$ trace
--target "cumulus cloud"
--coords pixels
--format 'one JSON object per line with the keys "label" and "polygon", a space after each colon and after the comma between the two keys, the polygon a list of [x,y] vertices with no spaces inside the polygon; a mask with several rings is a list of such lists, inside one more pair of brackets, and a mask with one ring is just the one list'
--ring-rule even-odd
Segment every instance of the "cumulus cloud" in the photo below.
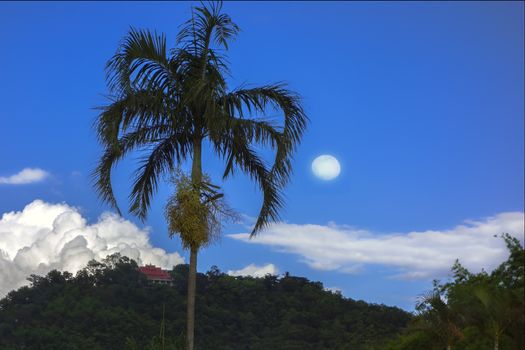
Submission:
{"label": "cumulus cloud", "polygon": [[34,183],[42,181],[48,177],[49,173],[39,168],[25,168],[17,173],[13,175],[5,177],[0,177],[0,184],[11,185],[18,185]]}
{"label": "cumulus cloud", "polygon": [[164,249],[153,247],[149,241],[149,230],[139,228],[131,222],[111,213],[103,213],[96,223],[88,224],[77,209],[66,204],[52,204],[36,199],[19,212],[4,213],[0,220],[0,298],[11,290],[27,284],[26,278],[31,274],[45,274],[53,269],[68,271],[74,273],[86,265],[89,260],[94,259],[100,260],[111,254],[118,252],[143,264],[149,263],[170,269],[175,265],[183,263],[183,258],[177,253],[167,253]]}
{"label": "cumulus cloud", "polygon": [[381,265],[392,269],[391,278],[418,279],[445,277],[456,258],[460,260],[462,264],[473,271],[492,270],[508,256],[503,240],[498,236],[502,233],[508,233],[523,241],[524,225],[524,212],[507,212],[479,220],[466,222],[448,230],[432,230],[416,232],[381,234],[366,230],[333,224],[323,225],[276,223],[251,240],[249,233],[230,234],[230,238],[252,244],[267,245],[280,251],[299,255],[304,262],[314,269],[323,270],[333,270],[346,273],[359,273],[368,265]]}
{"label": "cumulus cloud", "polygon": [[277,275],[278,271],[277,267],[273,264],[269,264],[261,266],[258,266],[254,264],[251,264],[239,270],[229,270],[226,274],[233,276],[244,276],[259,277],[263,277],[268,274],[273,275]]}

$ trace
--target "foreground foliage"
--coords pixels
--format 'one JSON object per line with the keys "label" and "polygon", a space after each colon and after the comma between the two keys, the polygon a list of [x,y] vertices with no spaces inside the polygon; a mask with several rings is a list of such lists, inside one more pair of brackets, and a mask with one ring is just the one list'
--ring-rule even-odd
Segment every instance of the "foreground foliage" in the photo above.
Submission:
{"label": "foreground foliage", "polygon": [[507,234],[502,235],[509,252],[509,258],[490,274],[485,271],[475,274],[467,270],[457,261],[452,268],[453,280],[443,285],[436,281],[433,291],[421,299],[417,306],[418,314],[412,323],[408,333],[394,340],[386,349],[391,350],[447,349],[468,350],[489,349],[500,350],[525,350],[524,330],[525,326],[524,274],[525,252],[519,241]]}
{"label": "foreground foliage", "polygon": [[[187,265],[179,265],[171,272],[175,282],[173,287],[148,285],[143,275],[138,272],[136,262],[114,254],[101,263],[92,262],[75,276],[65,272],[52,271],[45,277],[31,276],[31,285],[12,292],[0,302],[0,349],[91,349],[181,349],[184,342]],[[325,291],[321,283],[289,275],[279,278],[269,275],[264,278],[234,277],[222,273],[216,268],[197,276],[197,302],[196,318],[201,326],[197,329],[196,349],[284,349],[288,350],[329,349],[369,349],[397,335],[410,319],[411,315],[397,308],[371,304],[344,298],[339,294]]]}

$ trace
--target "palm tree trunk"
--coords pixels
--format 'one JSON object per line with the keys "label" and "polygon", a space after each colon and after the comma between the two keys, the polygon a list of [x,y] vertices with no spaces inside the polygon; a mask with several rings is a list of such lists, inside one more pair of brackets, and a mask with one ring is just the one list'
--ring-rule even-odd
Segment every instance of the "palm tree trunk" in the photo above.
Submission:
{"label": "palm tree trunk", "polygon": [[187,310],[187,350],[194,350],[194,337],[195,315],[195,307],[196,285],[197,256],[198,249],[194,248],[191,248],[190,255],[190,260],[188,280]]}
{"label": "palm tree trunk", "polygon": [[[188,278],[187,310],[187,332],[186,336],[187,342],[187,350],[194,350],[195,309],[196,285],[197,259],[198,247],[192,246],[190,250],[190,262]],[[194,151],[191,177],[193,184],[199,184],[202,180],[202,166],[201,162],[202,142],[200,139],[196,138],[194,142]]]}
{"label": "palm tree trunk", "polygon": [[499,335],[497,332],[494,340],[494,350],[499,350]]}
{"label": "palm tree trunk", "polygon": [[447,344],[447,345],[446,349],[449,350],[453,349],[452,348],[451,344]]}

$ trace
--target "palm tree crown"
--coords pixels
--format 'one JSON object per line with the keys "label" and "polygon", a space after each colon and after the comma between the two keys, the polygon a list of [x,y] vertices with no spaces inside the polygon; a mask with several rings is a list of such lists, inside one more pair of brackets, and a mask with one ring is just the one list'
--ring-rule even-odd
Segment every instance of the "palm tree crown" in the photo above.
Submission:
{"label": "palm tree crown", "polygon": [[[228,89],[226,78],[228,71],[224,53],[228,48],[228,41],[235,37],[239,29],[226,14],[221,13],[221,3],[214,3],[193,9],[191,19],[185,23],[177,38],[175,49],[167,50],[165,36],[145,30],[131,29],[107,65],[107,78],[111,102],[102,108],[96,124],[99,139],[104,148],[104,152],[94,173],[96,187],[102,199],[118,209],[111,185],[111,170],[129,152],[139,149],[148,151],[136,172],[130,195],[130,212],[144,220],[162,174],[172,171],[183,162],[192,159],[192,181],[198,183],[202,181],[201,155],[203,142],[207,142],[216,155],[225,161],[224,180],[238,169],[258,183],[263,195],[262,207],[252,233],[254,234],[270,222],[278,219],[278,212],[283,204],[281,191],[291,175],[291,156],[300,140],[307,123],[307,118],[301,106],[299,97],[280,83],[251,88]],[[257,144],[275,149],[274,162],[269,167],[253,147]],[[270,108],[281,110],[283,118],[282,126],[270,119],[259,118]]]}

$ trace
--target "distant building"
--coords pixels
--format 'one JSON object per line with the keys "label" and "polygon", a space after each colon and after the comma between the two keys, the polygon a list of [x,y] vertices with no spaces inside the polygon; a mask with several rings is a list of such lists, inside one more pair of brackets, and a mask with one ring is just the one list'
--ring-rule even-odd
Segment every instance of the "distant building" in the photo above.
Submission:
{"label": "distant building", "polygon": [[147,265],[139,267],[139,271],[143,273],[146,277],[150,283],[172,285],[173,283],[172,279],[168,271],[160,268],[153,265]]}

